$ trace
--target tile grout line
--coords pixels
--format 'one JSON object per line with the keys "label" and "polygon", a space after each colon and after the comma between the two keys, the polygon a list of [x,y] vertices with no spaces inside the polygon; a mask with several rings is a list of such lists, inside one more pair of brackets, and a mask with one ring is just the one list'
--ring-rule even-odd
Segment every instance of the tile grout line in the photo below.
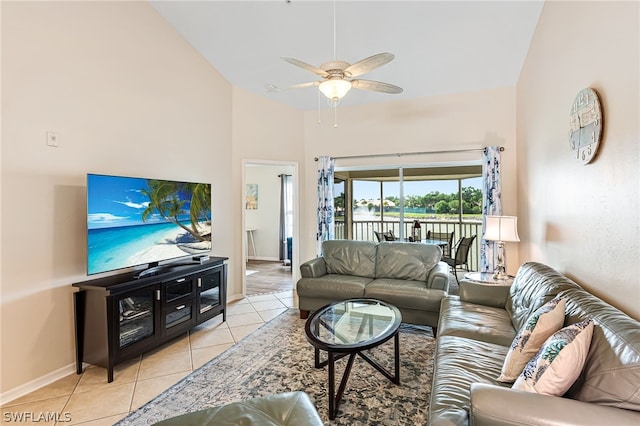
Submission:
{"label": "tile grout line", "polygon": [[132,412],[133,407],[133,403],[136,391],[138,387],[139,376],[141,368],[143,355],[142,357],[142,353],[138,358],[138,362],[135,376],[133,390],[131,395],[131,399],[129,404],[129,408],[126,415],[125,416]]}

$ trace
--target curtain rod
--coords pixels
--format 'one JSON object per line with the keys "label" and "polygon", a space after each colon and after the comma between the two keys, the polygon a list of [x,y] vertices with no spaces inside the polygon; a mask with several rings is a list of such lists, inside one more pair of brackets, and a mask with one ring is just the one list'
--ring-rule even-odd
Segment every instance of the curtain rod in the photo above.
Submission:
{"label": "curtain rod", "polygon": [[[376,154],[345,156],[331,157],[332,160],[345,159],[366,158],[389,157],[396,157],[417,155],[440,154],[471,152],[484,151],[485,148],[478,148],[476,149],[445,150],[437,151],[428,151],[416,152],[398,153]],[[502,152],[506,149],[502,146],[499,147],[500,152]],[[314,161],[318,161],[318,157],[314,157]]]}

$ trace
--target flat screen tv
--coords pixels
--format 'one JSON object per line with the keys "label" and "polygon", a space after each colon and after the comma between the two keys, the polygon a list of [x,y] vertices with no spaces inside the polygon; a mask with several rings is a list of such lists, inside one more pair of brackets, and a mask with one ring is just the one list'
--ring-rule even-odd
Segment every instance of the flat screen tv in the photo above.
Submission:
{"label": "flat screen tv", "polygon": [[211,184],[95,174],[87,174],[87,274],[91,275],[131,267],[146,265],[151,269],[161,269],[160,261],[206,255],[211,249]]}

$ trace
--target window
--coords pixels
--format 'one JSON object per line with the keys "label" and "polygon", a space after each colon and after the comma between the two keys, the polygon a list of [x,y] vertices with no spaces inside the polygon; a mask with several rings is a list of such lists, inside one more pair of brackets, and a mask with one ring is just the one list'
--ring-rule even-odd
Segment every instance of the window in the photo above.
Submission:
{"label": "window", "polygon": [[[427,232],[436,233],[454,233],[454,242],[463,236],[479,235],[481,231],[482,215],[482,189],[481,166],[476,166],[417,168],[402,168],[379,170],[336,171],[336,175],[341,183],[339,187],[336,179],[335,193],[340,195],[336,196],[336,238],[377,241],[375,233],[391,231],[400,239],[405,240],[411,235],[411,227],[416,219],[422,226],[422,238],[426,238]],[[471,266],[477,266],[478,256],[472,254]]]}

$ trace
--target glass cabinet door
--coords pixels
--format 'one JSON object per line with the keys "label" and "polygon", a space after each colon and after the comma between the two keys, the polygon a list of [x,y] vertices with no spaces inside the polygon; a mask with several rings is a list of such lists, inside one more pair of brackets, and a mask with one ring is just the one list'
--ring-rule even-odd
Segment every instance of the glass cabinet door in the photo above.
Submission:
{"label": "glass cabinet door", "polygon": [[194,283],[193,276],[187,276],[163,283],[164,293],[162,326],[165,337],[182,331],[185,326],[189,324],[195,324],[196,318]]}
{"label": "glass cabinet door", "polygon": [[222,270],[216,270],[199,277],[198,280],[199,298],[200,314],[204,314],[213,309],[220,306],[222,302],[221,297]]}
{"label": "glass cabinet door", "polygon": [[118,327],[119,345],[121,349],[143,340],[146,338],[154,336],[155,332],[154,319],[154,298],[156,293],[154,289],[147,289],[131,294],[116,301],[119,317]]}

